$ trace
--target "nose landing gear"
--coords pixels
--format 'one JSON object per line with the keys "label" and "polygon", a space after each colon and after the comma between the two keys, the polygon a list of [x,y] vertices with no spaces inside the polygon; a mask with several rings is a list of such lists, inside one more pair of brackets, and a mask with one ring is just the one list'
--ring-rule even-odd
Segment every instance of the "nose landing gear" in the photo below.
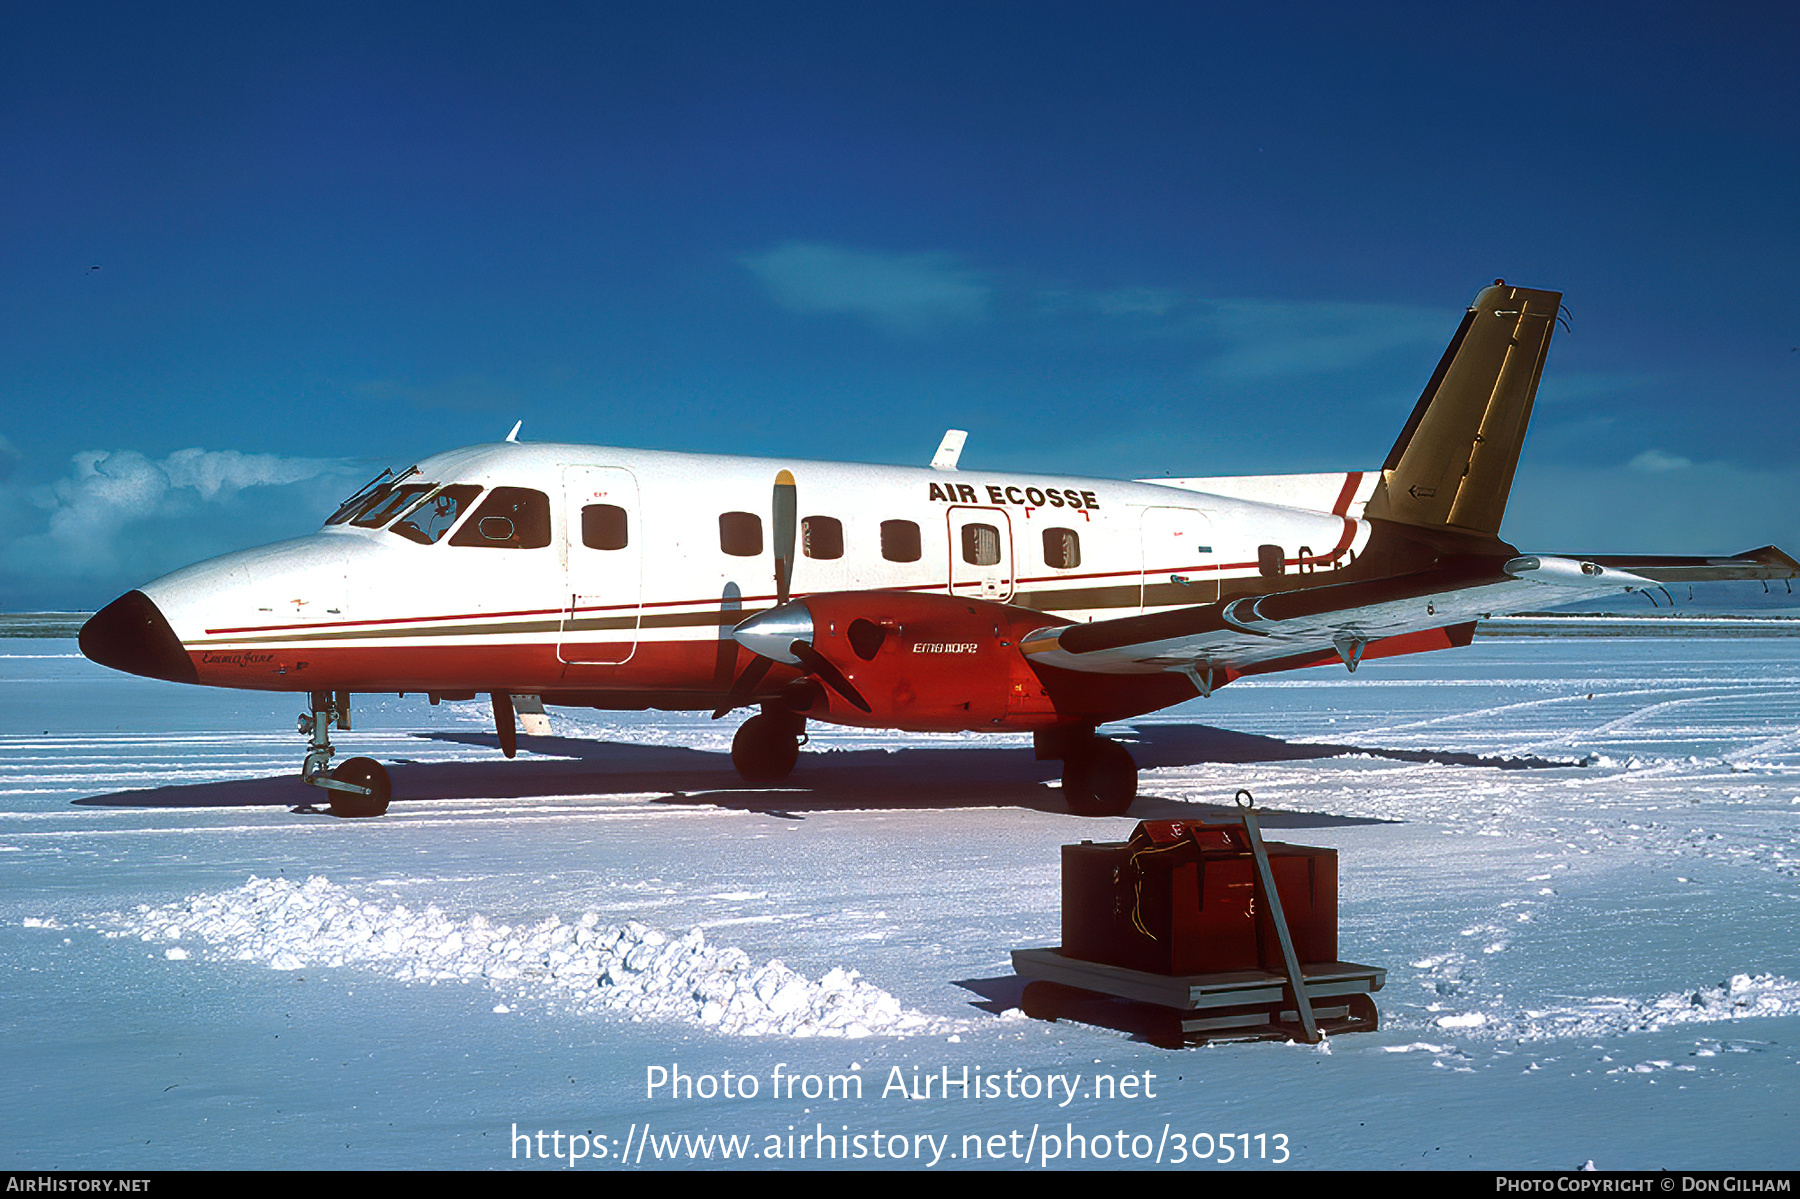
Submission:
{"label": "nose landing gear", "polygon": [[349,758],[335,769],[329,769],[330,761],[335,751],[328,738],[332,724],[345,731],[352,730],[348,692],[311,692],[309,713],[302,713],[298,720],[298,731],[312,740],[301,771],[302,781],[329,791],[331,814],[344,818],[376,817],[386,813],[391,795],[391,781],[386,769],[373,759],[362,757]]}

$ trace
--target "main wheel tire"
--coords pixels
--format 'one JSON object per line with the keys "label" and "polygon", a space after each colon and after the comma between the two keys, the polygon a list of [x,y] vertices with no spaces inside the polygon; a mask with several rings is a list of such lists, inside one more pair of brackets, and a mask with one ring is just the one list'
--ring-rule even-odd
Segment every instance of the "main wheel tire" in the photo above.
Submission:
{"label": "main wheel tire", "polygon": [[378,817],[386,814],[391,796],[391,780],[387,771],[378,761],[365,757],[356,757],[347,760],[334,769],[331,776],[334,780],[368,788],[369,795],[334,790],[330,791],[330,809],[333,815],[343,818],[357,818]]}
{"label": "main wheel tire", "polygon": [[1081,752],[1071,752],[1064,758],[1063,765],[1062,784],[1065,801],[1072,813],[1081,816],[1097,816],[1102,814],[1095,802],[1092,790],[1092,766],[1091,757],[1084,747]]}
{"label": "main wheel tire", "polygon": [[791,723],[767,714],[759,714],[746,721],[735,734],[731,753],[733,764],[744,781],[751,783],[777,782],[789,776],[798,760],[799,742]]}
{"label": "main wheel tire", "polygon": [[1122,746],[1108,739],[1097,738],[1064,759],[1063,785],[1067,803],[1075,814],[1087,816],[1119,816],[1128,811],[1137,794],[1137,767],[1129,752]]}

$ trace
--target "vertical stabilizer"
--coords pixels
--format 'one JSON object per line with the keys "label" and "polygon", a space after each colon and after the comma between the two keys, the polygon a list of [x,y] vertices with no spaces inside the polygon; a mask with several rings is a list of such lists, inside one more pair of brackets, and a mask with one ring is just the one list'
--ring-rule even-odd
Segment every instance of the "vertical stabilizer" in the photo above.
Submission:
{"label": "vertical stabilizer", "polygon": [[1366,516],[1419,526],[1446,526],[1487,535],[1498,534],[1562,294],[1497,284],[1482,291],[1469,310],[1382,468],[1382,476],[1366,507]]}

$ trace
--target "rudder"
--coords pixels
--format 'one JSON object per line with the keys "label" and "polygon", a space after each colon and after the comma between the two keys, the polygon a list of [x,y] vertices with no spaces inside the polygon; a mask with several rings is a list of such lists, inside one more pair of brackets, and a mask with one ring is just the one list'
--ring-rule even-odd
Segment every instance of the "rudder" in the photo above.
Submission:
{"label": "rudder", "polygon": [[1446,526],[1490,536],[1498,534],[1561,300],[1561,293],[1512,287],[1498,282],[1477,295],[1389,455],[1364,515],[1416,526]]}

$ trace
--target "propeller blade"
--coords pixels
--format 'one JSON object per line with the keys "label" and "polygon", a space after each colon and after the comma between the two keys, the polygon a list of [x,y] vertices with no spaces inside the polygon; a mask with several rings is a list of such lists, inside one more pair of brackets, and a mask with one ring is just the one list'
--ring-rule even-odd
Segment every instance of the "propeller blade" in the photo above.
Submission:
{"label": "propeller blade", "polygon": [[[797,516],[797,489],[793,475],[783,468],[776,476],[772,496],[772,538],[777,610],[787,605],[790,593],[795,552]],[[744,705],[775,661],[749,644],[745,645],[759,655],[734,682],[723,703],[713,714],[713,719],[719,719],[736,708]]]}
{"label": "propeller blade", "polygon": [[775,560],[776,606],[786,605],[790,594],[795,550],[797,513],[797,492],[794,478],[790,472],[784,469],[776,477],[772,496],[773,540]]}
{"label": "propeller blade", "polygon": [[789,649],[811,673],[849,702],[866,713],[872,711],[869,704],[838,668],[809,644],[803,641],[795,641]]}
{"label": "propeller blade", "polygon": [[762,680],[774,663],[771,659],[758,655],[735,681],[723,704],[713,712],[712,718],[718,720],[733,710],[744,705],[755,688]]}

